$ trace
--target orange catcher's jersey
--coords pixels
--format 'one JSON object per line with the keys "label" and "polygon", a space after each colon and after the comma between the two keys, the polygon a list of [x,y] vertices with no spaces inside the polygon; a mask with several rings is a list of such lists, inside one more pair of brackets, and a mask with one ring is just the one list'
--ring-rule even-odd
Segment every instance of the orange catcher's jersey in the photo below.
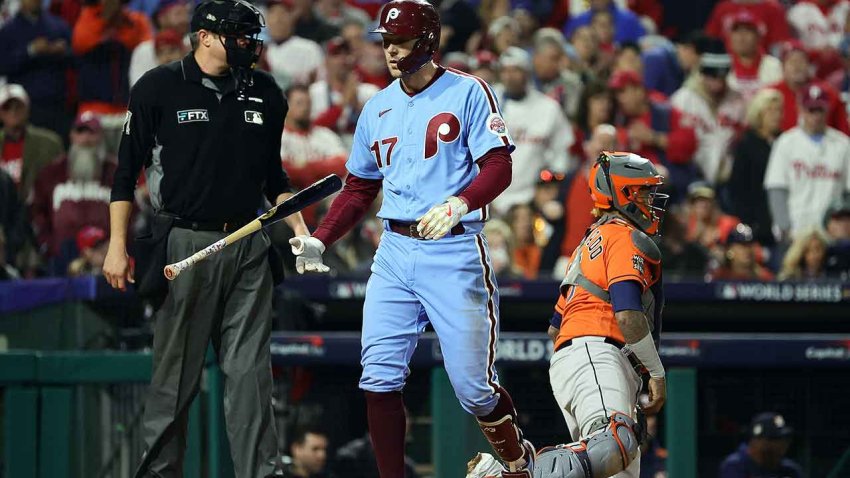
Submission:
{"label": "orange catcher's jersey", "polygon": [[589,228],[583,240],[573,253],[560,289],[561,294],[555,308],[562,318],[558,336],[556,340],[556,348],[566,341],[581,336],[602,336],[625,342],[623,335],[617,323],[608,293],[609,287],[618,282],[630,280],[638,282],[643,289],[642,304],[654,336],[660,332],[660,307],[664,300],[660,297],[661,263],[660,252],[654,242],[645,234],[624,220],[611,216],[605,216]]}

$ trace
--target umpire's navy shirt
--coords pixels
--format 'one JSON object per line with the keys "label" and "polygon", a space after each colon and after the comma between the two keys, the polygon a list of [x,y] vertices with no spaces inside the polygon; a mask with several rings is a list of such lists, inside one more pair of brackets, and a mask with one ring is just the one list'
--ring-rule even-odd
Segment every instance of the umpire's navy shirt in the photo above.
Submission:
{"label": "umpire's navy shirt", "polygon": [[281,91],[269,74],[255,71],[253,85],[248,87],[244,98],[237,98],[236,83],[232,76],[212,78],[202,72],[192,52],[181,60],[154,68],[141,77],[132,90],[119,150],[119,164],[115,174],[111,201],[132,201],[138,176],[143,166],[154,209],[198,221],[224,221],[254,218],[264,195],[274,204],[278,195],[289,190],[288,178],[282,168],[280,153],[283,124],[288,107]]}
{"label": "umpire's navy shirt", "polygon": [[800,466],[792,460],[785,458],[781,461],[779,469],[775,470],[766,470],[758,466],[752,459],[747,452],[747,444],[743,443],[736,452],[726,457],[720,467],[719,478],[802,478],[803,476]]}

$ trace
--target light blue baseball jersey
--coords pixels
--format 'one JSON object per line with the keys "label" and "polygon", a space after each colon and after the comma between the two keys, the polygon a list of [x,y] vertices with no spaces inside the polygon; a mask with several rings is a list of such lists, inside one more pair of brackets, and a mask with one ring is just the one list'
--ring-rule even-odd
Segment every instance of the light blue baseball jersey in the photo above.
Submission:
{"label": "light blue baseball jersey", "polygon": [[[479,170],[475,161],[493,148],[506,147],[513,151],[514,145],[509,135],[495,96],[486,82],[474,76],[451,69],[441,70],[440,76],[423,90],[411,96],[404,91],[398,79],[368,100],[359,117],[347,168],[350,173],[365,179],[383,179],[384,198],[378,217],[411,223],[425,214],[431,207],[459,194],[472,182]],[[467,213],[462,222],[477,222],[487,219],[487,207]]]}

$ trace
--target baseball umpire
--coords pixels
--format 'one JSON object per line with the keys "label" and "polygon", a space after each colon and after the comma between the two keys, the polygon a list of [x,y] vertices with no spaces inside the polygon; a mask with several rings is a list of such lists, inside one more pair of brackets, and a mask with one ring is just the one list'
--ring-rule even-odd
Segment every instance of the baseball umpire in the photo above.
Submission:
{"label": "baseball umpire", "polygon": [[667,196],[655,192],[664,181],[650,161],[635,154],[602,152],[589,172],[589,184],[594,203],[593,214],[597,219],[571,257],[549,332],[555,343],[555,352],[551,358],[550,379],[553,393],[573,437],[579,437],[578,442],[541,450],[537,458],[535,478],[639,478],[640,447],[646,428],[636,404],[642,384],[641,370],[647,368],[649,375],[649,402],[643,410],[648,414],[656,414],[666,399],[665,371],[655,347],[661,328],[663,297],[661,290],[661,254],[650,236],[657,234]]}
{"label": "baseball umpire", "polygon": [[436,9],[424,0],[392,0],[382,7],[379,27],[373,32],[382,34],[386,64],[395,81],[372,97],[360,113],[347,168],[349,172],[343,192],[337,197],[314,236],[299,236],[291,240],[298,270],[327,271],[321,259],[322,252],[362,218],[382,187],[384,198],[378,216],[384,220],[384,231],[372,266],[363,313],[360,389],[365,391],[370,435],[381,478],[403,478],[405,417],[402,392],[409,371],[408,365],[421,333],[430,322],[438,337],[448,376],[462,407],[477,418],[480,427],[504,465],[503,477],[532,477],[535,456],[533,444],[524,440],[510,395],[499,383],[494,364],[499,325],[499,296],[483,228],[487,215],[487,205],[511,183],[511,152],[514,148],[492,90],[481,78],[440,66],[433,61],[440,37],[440,21]]}
{"label": "baseball umpire", "polygon": [[[146,451],[136,476],[181,477],[188,408],[197,393],[208,342],[212,342],[225,377],[225,410],[227,429],[237,478],[255,478],[270,475],[280,468],[271,403],[272,382],[270,352],[272,276],[268,258],[270,240],[265,233],[255,234],[186,271],[175,281],[162,285],[162,266],[184,258],[218,240],[255,218],[265,198],[277,204],[291,194],[280,160],[281,131],[288,108],[282,93],[268,74],[252,71],[263,47],[258,37],[264,22],[261,12],[244,0],[210,0],[196,7],[191,23],[193,51],[183,59],[148,71],[134,86],[123,131],[110,206],[111,236],[103,271],[111,286],[123,290],[135,277],[126,250],[126,233],[137,176],[144,167],[155,216],[151,235],[137,240],[150,258],[147,272],[139,269],[137,289],[153,293],[164,288],[164,296],[155,317],[152,378],[145,406],[143,429]],[[297,235],[309,233],[299,213],[285,220]]]}

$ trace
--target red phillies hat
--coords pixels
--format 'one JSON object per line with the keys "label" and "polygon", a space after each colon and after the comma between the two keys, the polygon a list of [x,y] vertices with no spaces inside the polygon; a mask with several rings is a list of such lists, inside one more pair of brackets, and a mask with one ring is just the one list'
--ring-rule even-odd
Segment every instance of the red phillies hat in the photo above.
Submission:
{"label": "red phillies hat", "polygon": [[77,116],[73,124],[73,129],[77,129],[86,128],[95,133],[100,133],[102,126],[98,115],[91,111],[84,111]]}
{"label": "red phillies hat", "polygon": [[780,49],[780,57],[782,61],[786,60],[788,55],[794,52],[801,52],[805,54],[807,59],[810,59],[810,55],[809,52],[803,44],[799,40],[795,39],[791,39],[786,41],[781,44]]}
{"label": "red phillies hat", "polygon": [[632,70],[621,70],[614,73],[608,81],[608,87],[614,90],[619,90],[627,86],[643,86],[643,81],[641,76],[639,73]]}
{"label": "red phillies hat", "polygon": [[823,88],[815,84],[811,84],[804,89],[801,105],[806,109],[827,109],[829,105],[829,98],[826,92]]}
{"label": "red phillies hat", "polygon": [[764,24],[753,14],[746,10],[742,10],[735,13],[732,17],[730,24],[730,30],[733,30],[742,26],[753,28],[760,35],[764,33]]}
{"label": "red phillies hat", "polygon": [[83,250],[94,247],[106,240],[106,234],[103,229],[95,226],[85,226],[76,234],[76,243],[78,251],[82,252]]}

